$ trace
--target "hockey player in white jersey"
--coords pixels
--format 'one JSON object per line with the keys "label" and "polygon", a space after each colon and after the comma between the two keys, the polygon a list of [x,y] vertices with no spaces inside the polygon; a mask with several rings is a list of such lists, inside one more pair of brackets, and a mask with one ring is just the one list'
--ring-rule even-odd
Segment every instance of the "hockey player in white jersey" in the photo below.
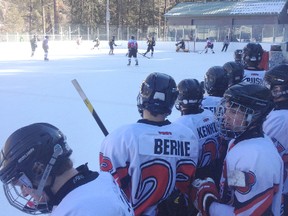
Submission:
{"label": "hockey player in white jersey", "polygon": [[70,156],[72,152],[67,143],[65,135],[56,127],[47,123],[35,123],[21,128],[10,135],[0,153],[0,178],[4,187],[4,192],[10,204],[21,211],[32,215],[50,213],[51,216],[93,216],[97,215],[114,216],[118,215],[133,216],[134,214],[132,207],[110,173],[102,172],[99,173],[89,170],[87,164],[74,168]]}
{"label": "hockey player in white jersey", "polygon": [[178,94],[176,84],[173,78],[167,74],[159,73],[152,73],[142,82],[137,99],[138,110],[142,118],[135,123],[123,126],[109,134],[104,140],[101,146],[100,157],[100,166],[101,170],[111,172],[132,203],[136,216],[155,216],[157,212],[157,206],[171,194],[175,187],[183,193],[188,193],[191,180],[195,174],[198,157],[198,142],[194,133],[188,127],[178,124],[172,123],[166,118],[171,112]]}
{"label": "hockey player in white jersey", "polygon": [[228,88],[228,78],[227,74],[223,68],[224,67],[218,66],[214,66],[209,68],[204,77],[204,86],[208,96],[205,96],[202,102],[202,106],[206,109],[208,109],[214,113],[216,112],[216,109],[220,102],[226,89]]}
{"label": "hockey player in white jersey", "polygon": [[284,196],[284,215],[288,215],[288,161],[288,144],[287,140],[288,128],[288,64],[281,64],[274,67],[267,71],[265,75],[264,81],[271,91],[273,96],[275,107],[269,114],[263,125],[263,129],[266,134],[271,138],[283,160],[284,164],[285,171],[284,176],[284,188],[283,192]]}
{"label": "hockey player in white jersey", "polygon": [[219,141],[219,134],[215,118],[213,113],[209,110],[202,108],[201,103],[203,99],[204,92],[204,88],[202,84],[201,85],[197,79],[183,79],[177,86],[179,94],[175,105],[177,109],[181,112],[181,116],[175,120],[175,123],[179,123],[185,125],[191,129],[197,136],[199,143],[199,153],[198,164],[196,172],[196,178],[201,178],[210,177],[214,178],[213,172],[215,172],[213,165],[215,161],[218,157]]}
{"label": "hockey player in white jersey", "polygon": [[215,216],[232,215],[281,215],[281,199],[283,183],[283,162],[274,145],[270,138],[263,134],[262,126],[264,119],[271,110],[273,106],[271,92],[265,87],[260,85],[242,82],[229,88],[225,93],[221,104],[225,110],[223,116],[223,110],[220,112],[219,119],[221,133],[233,139],[230,141],[228,150],[224,164],[221,182],[221,199],[218,199],[212,180],[195,180],[193,184],[196,191],[196,200],[195,205],[205,215]]}
{"label": "hockey player in white jersey", "polygon": [[261,85],[264,85],[263,80],[264,82],[265,71],[260,65],[264,51],[262,47],[259,43],[253,43],[251,42],[246,45],[243,49],[242,55],[244,67],[244,76],[243,81],[244,81]]}
{"label": "hockey player in white jersey", "polygon": [[[177,87],[179,94],[176,103],[175,107],[181,112],[181,116],[175,120],[175,123],[179,123],[184,125],[188,127],[197,135],[199,146],[199,155],[195,178],[199,178],[203,179],[207,177],[211,177],[219,184],[221,174],[222,170],[222,166],[219,166],[219,151],[220,145],[219,143],[220,139],[217,125],[216,120],[214,115],[211,111],[207,109],[203,109],[201,105],[203,98],[204,92],[204,88],[203,83],[199,83],[198,79],[185,79],[180,81]],[[193,216],[198,211],[190,210],[194,212]]]}

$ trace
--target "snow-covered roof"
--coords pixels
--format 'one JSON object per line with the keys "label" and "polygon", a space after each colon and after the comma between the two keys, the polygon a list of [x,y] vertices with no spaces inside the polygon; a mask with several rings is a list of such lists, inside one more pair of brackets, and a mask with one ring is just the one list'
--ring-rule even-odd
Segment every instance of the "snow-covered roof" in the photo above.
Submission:
{"label": "snow-covered roof", "polygon": [[210,2],[205,3],[201,2],[191,2],[179,3],[164,15],[168,17],[175,16],[185,16],[189,15],[198,16],[219,16],[239,15],[237,16],[246,15],[265,15],[280,14],[286,4],[287,0],[242,0],[244,1],[230,2],[232,1]]}

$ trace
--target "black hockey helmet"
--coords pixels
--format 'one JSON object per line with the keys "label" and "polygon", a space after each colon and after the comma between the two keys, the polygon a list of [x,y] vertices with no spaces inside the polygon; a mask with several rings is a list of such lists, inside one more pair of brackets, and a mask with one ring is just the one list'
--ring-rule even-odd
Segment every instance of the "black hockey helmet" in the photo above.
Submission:
{"label": "black hockey helmet", "polygon": [[179,110],[199,109],[201,105],[203,98],[204,92],[205,94],[203,82],[202,84],[196,79],[185,79],[181,81],[180,81],[177,87],[179,92],[176,103],[175,107]]}
{"label": "black hockey helmet", "polygon": [[[273,104],[272,97],[270,90],[264,86],[256,84],[246,82],[242,82],[232,86],[225,91],[221,104],[217,109],[216,115],[220,124],[220,130],[223,135],[227,137],[234,138],[238,137],[244,132],[250,128],[257,126],[261,127],[265,118],[268,114],[273,108]],[[237,118],[236,115],[240,113],[244,116],[242,121],[239,121],[239,115]],[[229,117],[227,117],[227,112],[230,112]],[[231,112],[228,110],[232,110],[233,116],[231,116]]]}
{"label": "black hockey helmet", "polygon": [[140,91],[137,98],[137,104],[138,110],[142,117],[143,109],[147,109],[151,114],[155,116],[159,114],[164,114],[168,115],[171,114],[174,105],[178,95],[178,93],[175,81],[172,77],[166,74],[162,73],[154,72],[149,75],[143,82],[140,87]]}
{"label": "black hockey helmet", "polygon": [[223,69],[226,71],[228,79],[228,87],[229,87],[238,83],[242,81],[244,74],[244,67],[240,64],[233,61],[229,61],[231,62],[227,62],[223,65]]}
{"label": "black hockey helmet", "polygon": [[267,88],[268,87],[272,92],[272,94],[274,98],[278,98],[283,97],[288,99],[288,65],[286,64],[281,64],[272,68],[265,73],[264,81]]}
{"label": "black hockey helmet", "polygon": [[242,49],[238,49],[234,51],[234,58],[235,62],[239,62],[237,63],[242,62],[243,50]]}
{"label": "black hockey helmet", "polygon": [[134,40],[135,38],[135,36],[131,36],[131,39]]}
{"label": "black hockey helmet", "polygon": [[243,56],[242,54],[243,59],[244,67],[253,67],[257,68],[262,59],[262,54],[263,56],[264,51],[262,47],[259,43],[255,43],[249,42],[243,49]]}
{"label": "black hockey helmet", "polygon": [[49,39],[49,35],[48,37],[46,34],[45,39]]}
{"label": "black hockey helmet", "polygon": [[223,95],[223,94],[228,87],[228,79],[227,74],[223,68],[224,67],[218,66],[214,66],[209,68],[204,77],[204,86],[206,91],[209,95],[214,96],[222,97]]}
{"label": "black hockey helmet", "polygon": [[48,205],[48,200],[34,201],[32,196],[22,195],[21,189],[25,188],[34,188],[37,192],[37,196],[41,197],[48,178],[50,176],[57,175],[56,168],[60,165],[62,160],[70,156],[72,152],[66,142],[66,138],[59,129],[47,123],[36,123],[24,127],[17,130],[9,136],[0,154],[0,179],[4,185],[4,192],[10,204],[20,210],[26,213],[33,214],[46,213],[51,211],[51,206]]}

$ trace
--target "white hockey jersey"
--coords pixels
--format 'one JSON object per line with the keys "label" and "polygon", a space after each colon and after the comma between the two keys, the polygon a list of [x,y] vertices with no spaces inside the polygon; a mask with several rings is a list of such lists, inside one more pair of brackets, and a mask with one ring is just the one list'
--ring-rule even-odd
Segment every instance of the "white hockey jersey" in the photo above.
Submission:
{"label": "white hockey jersey", "polygon": [[203,167],[208,165],[218,157],[219,147],[219,134],[214,114],[210,110],[204,109],[203,113],[184,115],[180,116],[179,118],[175,120],[175,123],[179,123],[184,125],[190,128],[197,135],[199,142],[199,152],[198,167]]}
{"label": "white hockey jersey", "polygon": [[205,109],[207,109],[211,111],[212,111],[215,115],[217,107],[219,106],[221,101],[222,97],[211,96],[208,96],[204,97],[204,98],[202,102],[202,107]]}
{"label": "white hockey jersey", "polygon": [[52,210],[51,216],[119,216],[134,216],[133,208],[132,207],[127,200],[125,195],[121,191],[119,187],[113,178],[110,173],[104,172],[100,172],[98,177],[94,180],[76,188],[67,194],[61,202],[57,207]]}
{"label": "white hockey jersey", "polygon": [[275,145],[284,162],[285,173],[284,174],[284,189],[283,193],[286,194],[288,193],[288,142],[287,138],[288,130],[288,110],[274,110],[269,113],[269,114],[263,124],[263,131],[271,138]]}
{"label": "white hockey jersey", "polygon": [[156,208],[159,203],[170,195],[175,186],[182,192],[188,192],[191,178],[194,176],[198,158],[198,142],[196,136],[190,129],[183,125],[171,123],[159,126],[141,122],[123,126],[108,135],[104,140],[101,146],[100,157],[100,168],[104,171],[110,171],[127,195],[133,206],[136,216],[143,215],[141,214],[152,216],[156,215]]}
{"label": "white hockey jersey", "polygon": [[264,80],[265,72],[267,71],[263,70],[258,71],[256,70],[249,70],[245,69],[244,72],[244,74],[243,81],[253,83],[255,84],[264,85]]}
{"label": "white hockey jersey", "polygon": [[253,138],[241,141],[234,146],[234,139],[230,141],[228,151],[225,159],[221,182],[221,189],[222,201],[228,205],[216,203],[211,205],[209,211],[211,216],[235,215],[242,216],[252,215],[256,216],[263,215],[280,215],[283,180],[283,162],[269,136],[258,138]]}

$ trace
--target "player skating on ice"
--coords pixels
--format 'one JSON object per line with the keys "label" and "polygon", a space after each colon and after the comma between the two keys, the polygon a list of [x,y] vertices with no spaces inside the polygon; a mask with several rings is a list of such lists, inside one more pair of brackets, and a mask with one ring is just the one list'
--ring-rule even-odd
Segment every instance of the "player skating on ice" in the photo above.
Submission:
{"label": "player skating on ice", "polygon": [[131,36],[131,38],[128,42],[128,64],[126,65],[130,66],[131,64],[131,58],[132,56],[135,60],[135,64],[137,67],[138,63],[137,55],[138,49],[138,45],[137,41],[134,36]]}
{"label": "player skating on ice", "polygon": [[176,52],[183,51],[183,52],[187,52],[190,50],[186,49],[185,44],[185,42],[183,38],[182,40],[175,44],[176,46]]}
{"label": "player skating on ice", "polygon": [[45,36],[43,42],[42,43],[42,47],[44,51],[44,60],[47,61],[49,60],[48,57],[49,44],[48,46],[49,38],[49,36]]}
{"label": "player skating on ice", "polygon": [[137,99],[138,110],[142,118],[135,123],[126,125],[119,128],[114,131],[107,136],[101,145],[100,156],[100,167],[102,171],[109,171],[120,184],[121,187],[130,199],[135,211],[135,216],[148,215],[155,216],[157,213],[157,205],[170,196],[175,187],[183,193],[188,193],[190,187],[190,183],[195,173],[198,159],[198,142],[196,136],[190,129],[183,125],[170,122],[167,117],[171,112],[178,94],[176,84],[173,78],[167,74],[159,73],[152,73],[142,82]]}
{"label": "player skating on ice", "polygon": [[230,40],[228,36],[226,36],[223,42],[223,46],[221,52],[225,51],[226,52],[230,43]]}
{"label": "player skating on ice", "polygon": [[32,53],[31,51],[31,57],[33,57],[37,47],[37,43],[38,39],[36,34],[32,36],[34,37],[32,38],[31,38],[30,42],[31,48]]}
{"label": "player skating on ice", "polygon": [[110,50],[109,51],[109,55],[114,55],[114,46],[118,46],[115,44],[115,36],[112,36],[111,40],[109,42],[109,46]]}
{"label": "player skating on ice", "polygon": [[281,205],[283,181],[283,162],[274,145],[270,138],[263,133],[262,126],[264,119],[271,110],[273,106],[270,90],[263,86],[246,82],[242,82],[229,88],[224,94],[222,103],[217,112],[219,115],[220,130],[223,135],[233,139],[229,143],[227,154],[224,163],[223,171],[220,185],[221,189],[220,198],[211,179],[202,180],[198,179],[193,182],[194,187],[193,189],[196,193],[196,202],[193,203],[203,215],[217,216],[230,215],[281,215]]}
{"label": "player skating on ice", "polygon": [[153,57],[154,51],[154,46],[156,45],[155,38],[154,37],[150,38],[152,39],[148,38],[147,43],[147,51],[144,53],[143,54],[145,57],[147,53],[151,51],[151,57]]}
{"label": "player skating on ice", "polygon": [[109,173],[92,171],[88,168],[87,163],[75,168],[71,159],[72,149],[68,146],[65,135],[59,129],[52,125],[47,123],[34,123],[17,130],[9,136],[0,153],[0,180],[2,181],[5,195],[11,205],[23,212],[34,215],[39,214],[48,214],[52,216],[89,216],[96,215],[115,216],[117,215],[130,216],[134,215],[132,208],[113,178]]}
{"label": "player skating on ice", "polygon": [[100,40],[98,38],[97,36],[95,40],[92,41],[96,43],[94,45],[92,49],[92,50],[96,48],[99,50],[100,42]]}
{"label": "player skating on ice", "polygon": [[287,140],[288,128],[288,65],[284,64],[279,65],[274,67],[267,71],[264,78],[264,82],[271,91],[273,96],[273,100],[275,105],[274,109],[269,113],[266,119],[263,124],[263,129],[266,134],[271,138],[283,160],[285,172],[284,177],[284,188],[283,192],[284,200],[284,215],[288,215],[288,179],[287,175],[288,171],[288,144]]}
{"label": "player skating on ice", "polygon": [[215,53],[213,49],[214,47],[214,43],[208,38],[206,38],[206,39],[205,53],[207,53],[210,48],[212,52],[214,54]]}

